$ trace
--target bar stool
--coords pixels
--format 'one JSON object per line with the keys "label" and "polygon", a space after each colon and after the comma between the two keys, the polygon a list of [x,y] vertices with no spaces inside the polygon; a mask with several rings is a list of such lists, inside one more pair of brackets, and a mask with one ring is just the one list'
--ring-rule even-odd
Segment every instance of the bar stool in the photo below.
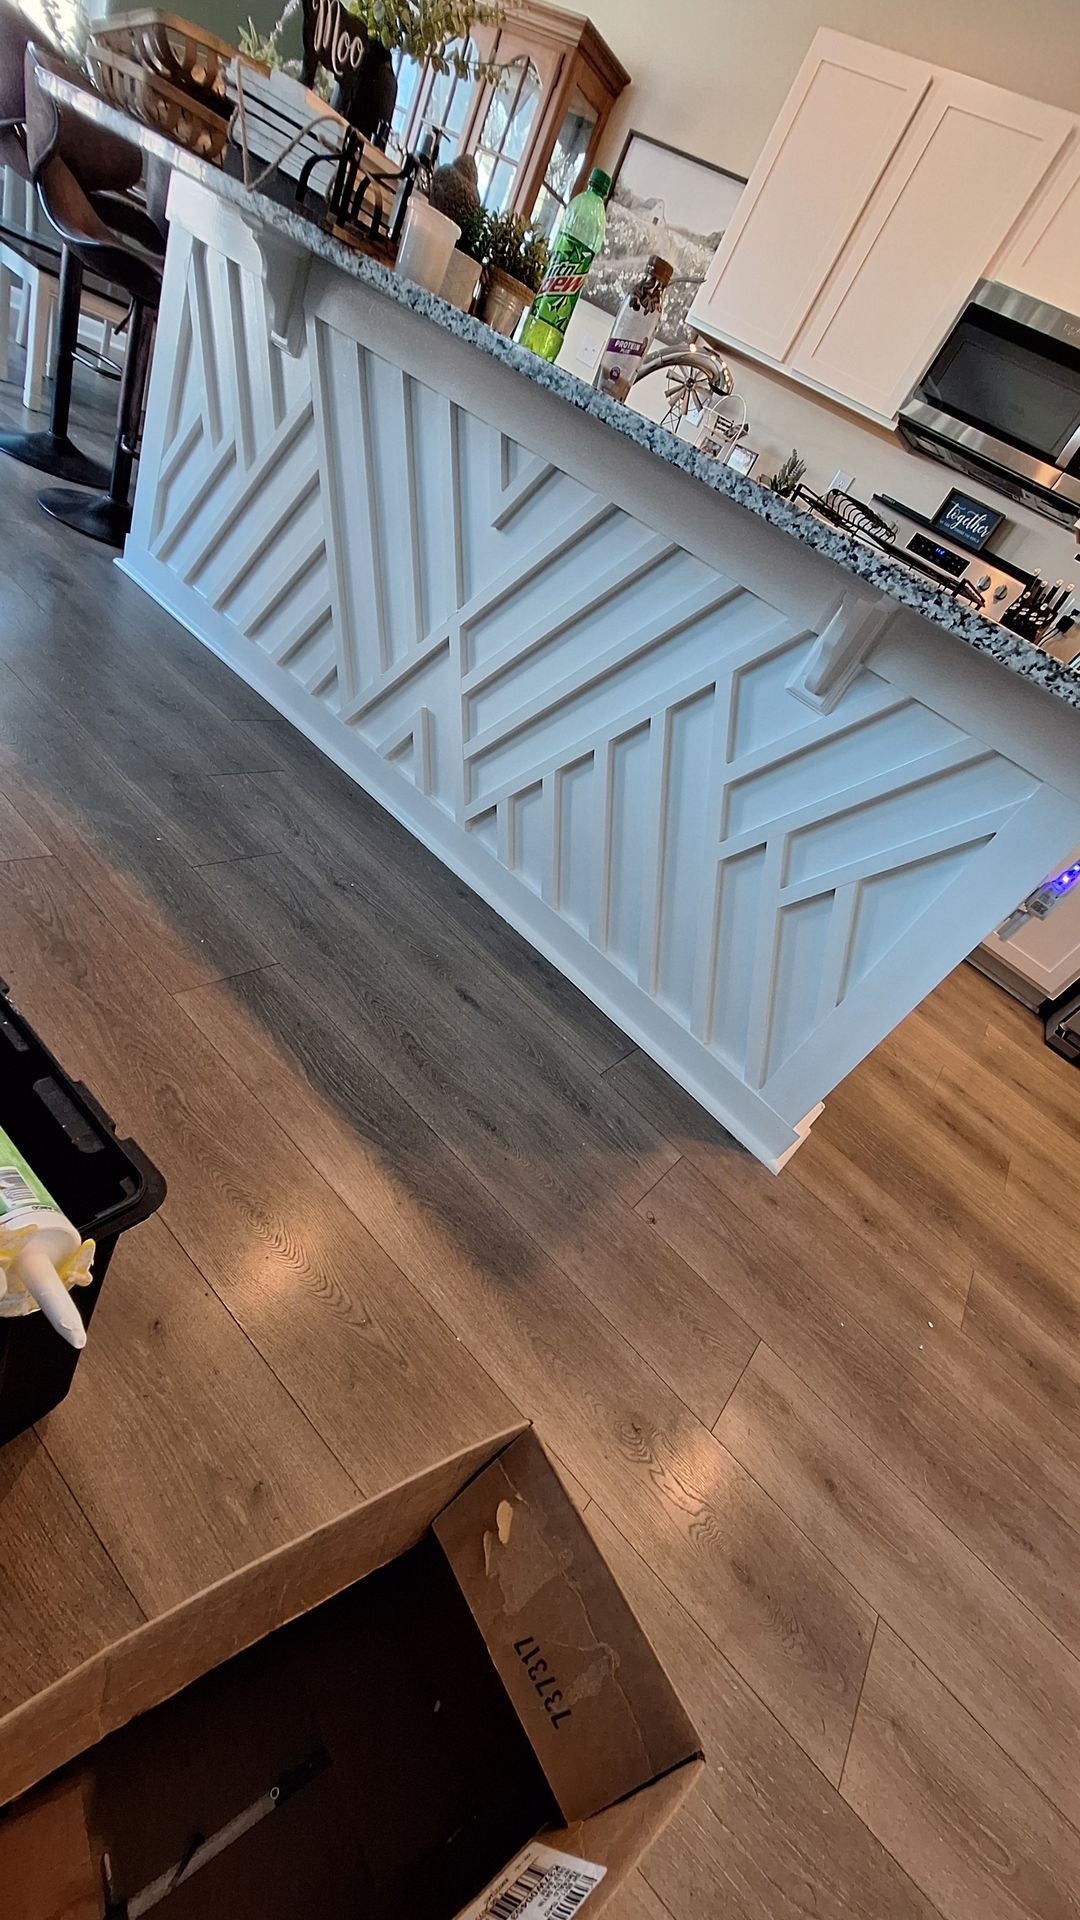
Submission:
{"label": "bar stool", "polygon": [[131,521],[130,486],[137,449],[163,271],[162,236],[152,219],[133,203],[96,191],[92,202],[81,182],[92,164],[101,132],[43,90],[38,80],[43,69],[64,73],[63,63],[31,43],[26,53],[26,139],[30,171],[46,214],[77,263],[125,291],[132,302],[113,456],[107,491],[92,498],[66,488],[47,489],[38,496],[39,505],[53,517],[94,539],[122,548]]}
{"label": "bar stool", "polygon": [[[109,467],[83,453],[71,440],[68,429],[83,280],[83,265],[66,245],[60,249],[55,370],[49,428],[37,432],[0,432],[0,451],[21,462],[74,484],[99,488],[108,485]],[[28,181],[31,177],[25,138],[26,87],[25,74],[26,51],[33,40],[24,16],[7,0],[0,0],[0,163]],[[108,194],[109,204],[138,181],[141,167],[137,149],[111,135],[103,133],[83,142],[85,173],[94,194]]]}

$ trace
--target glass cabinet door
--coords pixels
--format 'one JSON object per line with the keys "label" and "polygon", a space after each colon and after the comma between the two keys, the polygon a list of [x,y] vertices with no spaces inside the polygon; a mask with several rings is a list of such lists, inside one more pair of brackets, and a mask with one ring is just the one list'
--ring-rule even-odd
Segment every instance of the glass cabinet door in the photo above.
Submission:
{"label": "glass cabinet door", "polygon": [[[423,72],[418,90],[414,90],[412,118],[409,122],[409,143],[414,151],[424,130],[441,134],[441,159],[448,160],[461,149],[461,143],[477,86],[473,79],[459,77],[452,66],[446,75],[430,67]],[[460,50],[476,58],[476,51],[471,42],[456,42],[446,50],[449,55]]]}
{"label": "glass cabinet door", "polygon": [[550,235],[583,174],[627,74],[587,20],[544,1],[515,0],[504,21],[473,24],[467,41],[456,43],[489,69],[482,79],[462,79],[401,57],[396,63],[400,93],[392,127],[397,143],[415,151],[424,130],[437,130],[441,137],[440,160],[447,162],[463,152],[475,155],[481,200],[491,212],[515,211]]}
{"label": "glass cabinet door", "polygon": [[579,96],[572,102],[557,136],[532,213],[533,224],[549,238],[573,194],[588,152],[596,123],[596,112]]}
{"label": "glass cabinet door", "polygon": [[493,88],[475,147],[481,198],[485,206],[494,211],[506,211],[513,200],[518,170],[528,145],[542,97],[542,82],[534,62],[526,56],[520,56],[502,68],[497,84]]}

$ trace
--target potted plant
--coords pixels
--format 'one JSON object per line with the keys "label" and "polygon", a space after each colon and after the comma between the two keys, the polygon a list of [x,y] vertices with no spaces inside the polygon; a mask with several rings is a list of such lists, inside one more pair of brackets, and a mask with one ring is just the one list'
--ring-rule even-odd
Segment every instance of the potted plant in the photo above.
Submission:
{"label": "potted plant", "polygon": [[796,492],[806,472],[806,462],[795,449],[770,478],[764,484],[775,494],[782,498],[791,498]]}
{"label": "potted plant", "polygon": [[459,244],[482,263],[481,289],[475,312],[499,333],[512,334],[531,303],[543,279],[548,260],[548,245],[543,236],[530,229],[523,217],[512,213],[481,212]]}

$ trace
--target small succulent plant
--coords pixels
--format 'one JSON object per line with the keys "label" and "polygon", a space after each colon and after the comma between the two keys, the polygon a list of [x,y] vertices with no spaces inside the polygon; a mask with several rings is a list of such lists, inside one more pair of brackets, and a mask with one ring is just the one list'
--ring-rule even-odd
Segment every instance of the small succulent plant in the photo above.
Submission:
{"label": "small succulent plant", "polygon": [[806,472],[806,462],[795,449],[769,479],[765,483],[769,489],[779,496],[786,498],[794,494]]}
{"label": "small succulent plant", "polygon": [[530,228],[522,216],[511,213],[495,213],[478,207],[463,227],[460,248],[491,271],[501,271],[524,284],[535,294],[541,283],[548,264],[548,243],[544,237]]}

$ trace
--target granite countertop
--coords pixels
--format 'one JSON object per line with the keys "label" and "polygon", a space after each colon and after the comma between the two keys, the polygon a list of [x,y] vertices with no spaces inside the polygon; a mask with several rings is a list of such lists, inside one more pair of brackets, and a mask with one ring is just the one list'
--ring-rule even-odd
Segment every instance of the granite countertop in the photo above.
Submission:
{"label": "granite countertop", "polygon": [[[264,190],[248,190],[238,174],[206,162],[111,105],[100,96],[49,72],[42,77],[46,89],[91,119],[194,178],[265,225],[456,336],[646,448],[649,452],[835,562],[838,566],[1080,710],[1080,675],[892,560],[858,544],[757,483],[710,458],[659,425],[593,389],[568,370],[554,366],[325,232],[316,219]],[[239,165],[239,150],[230,147],[228,163]],[[288,180],[284,189],[292,200],[295,184]]]}

